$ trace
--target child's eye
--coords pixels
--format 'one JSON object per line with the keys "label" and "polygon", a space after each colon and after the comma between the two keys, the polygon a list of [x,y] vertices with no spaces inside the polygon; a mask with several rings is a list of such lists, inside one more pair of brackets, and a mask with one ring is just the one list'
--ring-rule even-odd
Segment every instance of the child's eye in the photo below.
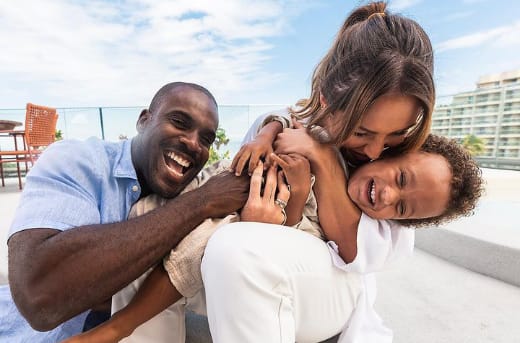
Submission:
{"label": "child's eye", "polygon": [[399,179],[399,184],[402,189],[406,184],[406,175],[404,171],[401,171]]}
{"label": "child's eye", "polygon": [[401,217],[405,215],[406,209],[404,204],[401,200],[398,205],[398,212]]}

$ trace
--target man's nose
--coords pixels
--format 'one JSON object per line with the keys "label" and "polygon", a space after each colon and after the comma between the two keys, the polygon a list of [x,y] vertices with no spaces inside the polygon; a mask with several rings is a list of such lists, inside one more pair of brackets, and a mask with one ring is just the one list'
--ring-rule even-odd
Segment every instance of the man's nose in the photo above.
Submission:
{"label": "man's nose", "polygon": [[371,142],[366,145],[364,149],[365,155],[369,157],[371,160],[375,160],[380,157],[380,156],[382,152],[385,148],[385,144],[384,139],[378,138],[374,138]]}
{"label": "man's nose", "polygon": [[190,150],[196,153],[200,153],[202,148],[201,147],[199,140],[198,134],[194,131],[190,132],[186,132],[181,138],[180,141],[186,145]]}

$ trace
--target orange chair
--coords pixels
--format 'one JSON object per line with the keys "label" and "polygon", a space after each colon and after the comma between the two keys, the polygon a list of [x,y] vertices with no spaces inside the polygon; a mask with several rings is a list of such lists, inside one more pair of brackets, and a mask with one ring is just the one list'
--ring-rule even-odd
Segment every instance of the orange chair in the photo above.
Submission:
{"label": "orange chair", "polygon": [[0,171],[2,182],[2,186],[5,186],[3,168],[3,163],[16,162],[19,184],[19,188],[22,189],[22,185],[20,167],[20,163],[25,163],[25,170],[28,171],[28,162],[32,165],[35,163],[38,157],[46,147],[55,141],[55,133],[58,116],[55,108],[52,108],[28,103],[26,107],[25,131],[18,131],[14,130],[11,134],[16,142],[18,136],[22,136],[23,140],[23,150],[8,150],[4,151],[0,150]]}

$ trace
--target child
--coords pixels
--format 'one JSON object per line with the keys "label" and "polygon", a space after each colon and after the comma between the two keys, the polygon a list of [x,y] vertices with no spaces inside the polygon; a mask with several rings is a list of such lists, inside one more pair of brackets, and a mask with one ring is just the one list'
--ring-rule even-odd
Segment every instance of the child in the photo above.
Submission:
{"label": "child", "polygon": [[[376,219],[395,219],[405,226],[421,226],[440,223],[464,215],[470,215],[480,195],[482,181],[479,168],[466,151],[455,142],[442,137],[430,135],[420,151],[375,161],[356,170],[348,180],[348,193],[355,205]],[[88,332],[70,339],[65,342],[115,342],[131,334],[136,327],[159,313],[184,296],[191,296],[203,286],[200,277],[200,262],[205,244],[210,235],[216,229],[216,225],[205,222],[178,245],[164,261],[165,270],[160,265],[150,274],[136,296],[128,306],[113,316],[111,320]],[[297,214],[298,206],[289,205],[305,193],[306,186],[301,190],[295,189],[307,176],[310,180],[310,172],[303,159],[295,155],[271,156],[281,166],[287,181],[291,186],[291,195],[287,207],[287,223],[318,236],[324,238],[318,222],[315,200],[311,191],[304,208]],[[279,197],[286,197],[284,193],[285,183],[280,173],[277,178],[275,168],[270,166],[266,179],[266,185],[273,185],[276,178],[281,190]],[[142,200],[136,206],[158,206],[161,200],[148,197]],[[222,163],[209,167],[195,183],[204,182],[207,172],[215,168],[222,168]],[[263,166],[261,162],[254,171],[252,180],[261,175]],[[222,220],[228,222],[238,220],[237,214],[233,214]],[[203,239],[199,249],[194,252],[193,243]],[[149,210],[152,208],[140,208],[138,212]],[[165,269],[169,272],[170,282]],[[364,247],[359,247],[360,254]],[[192,183],[189,187],[196,186]]]}

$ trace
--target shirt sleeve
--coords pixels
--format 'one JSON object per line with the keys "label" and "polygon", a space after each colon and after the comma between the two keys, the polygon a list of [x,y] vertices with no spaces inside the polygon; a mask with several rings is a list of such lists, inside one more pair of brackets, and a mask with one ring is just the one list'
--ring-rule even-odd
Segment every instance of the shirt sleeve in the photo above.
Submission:
{"label": "shirt sleeve", "polygon": [[334,241],[327,242],[332,258],[334,264],[339,268],[349,272],[354,272],[364,274],[379,271],[385,268],[404,257],[408,257],[413,254],[414,242],[414,230],[409,228],[404,228],[395,221],[387,220],[379,220],[373,219],[362,213],[358,227],[357,240],[357,257],[350,263],[345,263],[339,255],[338,247]]}
{"label": "shirt sleeve", "polygon": [[284,128],[289,127],[291,123],[290,116],[287,108],[282,109],[266,113],[258,117],[253,123],[247,132],[242,142],[242,145],[249,142],[253,140],[261,129],[268,123],[272,121],[279,121]]}
{"label": "shirt sleeve", "polygon": [[21,230],[35,228],[49,228],[63,230],[73,227],[96,223],[100,223],[100,210],[99,206],[100,188],[100,174],[93,168],[102,162],[103,154],[76,141],[71,140],[54,143],[44,152],[27,175],[25,188],[23,192],[10,229],[10,235]]}

